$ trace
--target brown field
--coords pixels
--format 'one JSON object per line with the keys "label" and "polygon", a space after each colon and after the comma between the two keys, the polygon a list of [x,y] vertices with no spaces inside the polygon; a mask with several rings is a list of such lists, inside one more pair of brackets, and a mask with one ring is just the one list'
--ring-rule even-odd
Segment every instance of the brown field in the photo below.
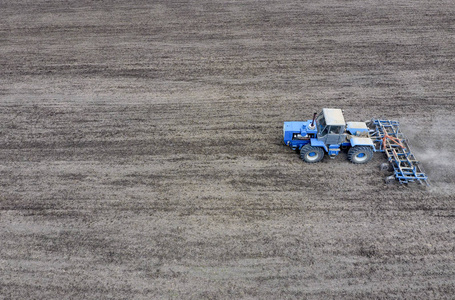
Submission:
{"label": "brown field", "polygon": [[[125,1],[0,0],[0,299],[325,299],[336,298],[363,299],[394,298],[438,299],[455,297],[455,99],[455,4],[451,1],[397,0],[239,1]],[[350,164],[343,153],[333,160],[326,158],[320,164],[305,164],[294,151],[281,145],[283,121],[305,120],[324,107],[342,108],[347,121],[362,121],[377,117],[398,119],[431,180],[431,187],[386,185],[378,166],[386,159],[378,152],[367,165]]]}

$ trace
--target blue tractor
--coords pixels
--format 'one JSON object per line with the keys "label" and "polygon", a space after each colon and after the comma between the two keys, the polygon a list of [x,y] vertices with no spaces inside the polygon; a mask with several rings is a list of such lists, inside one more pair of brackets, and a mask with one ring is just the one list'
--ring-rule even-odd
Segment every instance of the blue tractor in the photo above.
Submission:
{"label": "blue tractor", "polygon": [[359,164],[364,164],[371,160],[375,151],[375,146],[373,141],[370,136],[369,129],[365,122],[345,122],[341,109],[324,108],[320,114],[315,113],[312,120],[304,121],[300,121],[284,122],[283,130],[284,138],[284,143],[292,149],[300,151],[300,156],[306,163],[315,163],[321,161],[326,152],[330,158],[334,158],[339,154],[342,149],[348,149],[348,158],[352,163]]}

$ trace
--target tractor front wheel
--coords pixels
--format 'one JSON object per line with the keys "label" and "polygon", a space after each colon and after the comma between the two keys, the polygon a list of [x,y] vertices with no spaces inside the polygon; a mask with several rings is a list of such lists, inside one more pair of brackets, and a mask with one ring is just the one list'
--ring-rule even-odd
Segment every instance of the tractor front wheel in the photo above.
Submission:
{"label": "tractor front wheel", "polygon": [[300,149],[300,156],[305,162],[310,163],[314,163],[318,162],[322,160],[324,155],[324,150],[320,147],[314,147],[310,145],[306,145]]}
{"label": "tractor front wheel", "polygon": [[372,159],[373,155],[373,151],[371,147],[368,147],[356,146],[349,149],[348,154],[348,158],[352,163],[357,164],[362,164],[366,163]]}

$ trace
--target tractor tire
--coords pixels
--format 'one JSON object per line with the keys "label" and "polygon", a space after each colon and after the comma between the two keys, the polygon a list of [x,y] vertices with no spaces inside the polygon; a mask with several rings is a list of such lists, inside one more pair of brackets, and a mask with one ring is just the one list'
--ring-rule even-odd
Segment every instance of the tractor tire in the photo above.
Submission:
{"label": "tractor tire", "polygon": [[324,150],[320,147],[314,147],[308,144],[301,148],[300,153],[300,155],[301,159],[308,163],[314,163],[318,162],[322,160],[324,156]]}
{"label": "tractor tire", "polygon": [[357,164],[362,164],[366,163],[372,159],[373,155],[373,151],[371,147],[360,146],[356,146],[349,149],[348,154],[348,158],[352,163]]}

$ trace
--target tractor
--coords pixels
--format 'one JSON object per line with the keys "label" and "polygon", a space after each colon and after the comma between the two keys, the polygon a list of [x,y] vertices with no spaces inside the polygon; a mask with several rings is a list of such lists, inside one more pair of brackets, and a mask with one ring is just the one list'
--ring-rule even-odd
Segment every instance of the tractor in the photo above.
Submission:
{"label": "tractor", "polygon": [[299,150],[301,159],[308,163],[315,163],[321,161],[326,152],[330,158],[334,158],[340,153],[342,149],[348,149],[348,159],[355,164],[363,164],[369,162],[372,158],[375,151],[375,146],[373,141],[370,136],[369,129],[365,122],[348,122],[346,123],[341,109],[324,108],[319,114],[314,113],[312,120],[284,122],[283,130],[284,138],[284,144],[295,150]]}
{"label": "tractor", "polygon": [[315,163],[321,161],[326,152],[330,158],[335,158],[342,150],[347,150],[347,157],[353,164],[364,164],[371,160],[374,152],[384,152],[389,163],[382,163],[380,167],[381,171],[387,171],[393,169],[393,175],[387,176],[386,183],[397,181],[401,184],[407,184],[413,182],[430,185],[428,178],[424,171],[422,166],[410,149],[409,142],[405,135],[400,131],[400,122],[391,120],[374,118],[368,122],[345,122],[341,109],[324,108],[320,114],[314,113],[312,120],[285,122],[283,127],[284,143],[292,149],[300,151],[300,156],[306,163]]}

